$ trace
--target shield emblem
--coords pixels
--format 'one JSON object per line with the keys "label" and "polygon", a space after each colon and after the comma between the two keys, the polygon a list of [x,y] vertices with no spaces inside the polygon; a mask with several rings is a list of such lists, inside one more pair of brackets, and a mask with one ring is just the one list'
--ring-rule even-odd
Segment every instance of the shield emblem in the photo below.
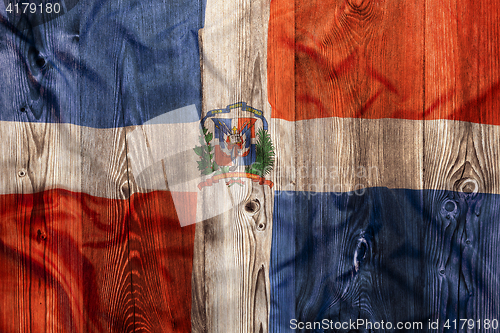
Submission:
{"label": "shield emblem", "polygon": [[253,118],[240,118],[236,119],[212,118],[214,124],[215,136],[214,149],[215,147],[215,162],[220,166],[248,166],[255,162],[256,155],[255,146],[255,126],[257,119]]}

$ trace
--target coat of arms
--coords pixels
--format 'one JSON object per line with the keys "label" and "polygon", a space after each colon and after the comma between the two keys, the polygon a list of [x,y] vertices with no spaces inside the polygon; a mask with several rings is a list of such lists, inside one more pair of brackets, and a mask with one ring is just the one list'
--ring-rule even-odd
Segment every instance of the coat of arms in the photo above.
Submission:
{"label": "coat of arms", "polygon": [[[223,178],[228,186],[236,184],[243,185],[242,178],[248,178],[260,183],[272,187],[273,183],[265,178],[271,171],[274,165],[274,148],[268,130],[268,124],[262,112],[241,102],[230,105],[223,109],[210,110],[201,121],[200,145],[194,148],[195,153],[199,156],[198,167],[202,175],[213,176],[198,185],[199,189],[217,182]],[[248,112],[248,116],[236,118],[231,117],[235,109],[240,109],[244,113]]]}

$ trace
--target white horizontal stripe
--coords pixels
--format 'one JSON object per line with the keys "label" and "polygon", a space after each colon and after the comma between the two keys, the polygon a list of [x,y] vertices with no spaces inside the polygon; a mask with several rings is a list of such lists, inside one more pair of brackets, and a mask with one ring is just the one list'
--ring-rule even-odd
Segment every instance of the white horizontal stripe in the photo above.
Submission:
{"label": "white horizontal stripe", "polygon": [[366,187],[380,187],[414,189],[462,190],[466,181],[471,189],[477,184],[477,191],[487,193],[500,193],[500,176],[497,168],[500,164],[500,126],[473,124],[459,121],[441,120],[420,121],[416,120],[385,119],[323,118],[293,122],[273,118],[271,131],[277,150],[277,158],[274,176],[277,190],[331,192],[359,191]]}
{"label": "white horizontal stripe", "polygon": [[[480,193],[500,193],[498,166],[500,165],[500,127],[445,120],[422,121],[389,119],[370,120],[365,119],[325,118],[293,122],[277,119],[271,121],[271,133],[276,150],[276,166],[271,176],[277,190],[336,192],[353,191],[365,187],[381,186],[390,188],[455,190],[470,178],[469,186],[477,186]],[[195,163],[198,157],[188,146],[196,145],[199,135],[197,122],[185,124],[155,124],[113,129],[97,129],[68,124],[0,122],[0,194],[31,193],[56,188],[60,188],[106,198],[125,198],[132,193],[167,189],[167,182],[171,190],[190,191],[201,179]],[[142,139],[137,133],[143,133]]]}
{"label": "white horizontal stripe", "polygon": [[58,188],[78,192],[84,192],[95,196],[111,198],[125,198],[130,191],[128,184],[125,136],[126,128],[116,129],[98,129],[69,124],[39,123],[9,122],[0,122],[0,185],[0,194],[21,194],[39,192],[46,190]]}

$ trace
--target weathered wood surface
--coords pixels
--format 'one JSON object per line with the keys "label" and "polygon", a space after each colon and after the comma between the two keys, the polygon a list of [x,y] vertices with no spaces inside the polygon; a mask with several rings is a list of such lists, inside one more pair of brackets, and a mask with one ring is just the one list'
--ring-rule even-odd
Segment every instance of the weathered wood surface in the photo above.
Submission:
{"label": "weathered wood surface", "polygon": [[[96,17],[106,22],[108,13],[116,13],[115,21],[104,29],[111,43],[106,50],[112,57],[103,55],[101,61],[91,61],[93,56],[101,46],[99,40],[87,38],[85,43],[80,43],[81,52],[87,52],[81,58],[89,73],[101,73],[107,71],[105,86],[96,85],[93,75],[84,76],[80,85],[83,110],[102,109],[103,117],[115,120],[111,130],[85,128],[82,138],[82,156],[87,157],[82,163],[82,178],[94,180],[84,192],[107,198],[102,202],[86,202],[83,254],[91,267],[84,279],[95,291],[86,295],[85,304],[88,314],[84,331],[107,332],[190,332],[191,286],[190,280],[192,266],[194,226],[180,227],[172,199],[165,183],[154,191],[139,186],[132,170],[130,150],[133,143],[128,135],[135,130],[136,126],[126,126],[127,119],[142,122],[151,117],[151,113],[163,111],[152,107],[155,103],[147,100],[146,96],[153,96],[156,89],[162,90],[170,78],[153,69],[155,64],[163,59],[166,51],[162,35],[167,28],[161,19],[154,19],[156,15],[163,15],[176,10],[171,2],[160,1],[153,4],[154,10],[124,2],[107,2]],[[92,25],[88,35],[99,34],[100,25]],[[82,17],[92,17],[95,6],[84,7],[87,13]],[[158,43],[149,42],[148,34],[158,37]],[[138,69],[146,67],[149,62],[151,67],[138,73]],[[146,183],[152,183],[158,180],[142,179]],[[130,30],[122,29],[128,23]],[[143,151],[144,156],[148,156],[148,151]]]}
{"label": "weathered wood surface", "polygon": [[[478,319],[498,318],[500,314],[498,291],[498,283],[500,256],[494,249],[498,241],[498,200],[479,193],[499,193],[500,175],[498,171],[500,147],[497,127],[461,122],[452,122],[444,124],[425,122],[424,133],[424,187],[429,188],[441,188],[458,192],[453,197],[436,194],[424,198],[434,219],[425,232],[425,247],[429,264],[424,292],[429,295],[428,301],[424,306],[429,307],[434,320],[469,318]],[[484,119],[489,114],[496,114],[499,106],[498,92],[500,51],[494,46],[498,41],[500,30],[498,24],[499,7],[495,1],[445,1],[439,2],[426,1],[424,14],[425,22],[425,56],[424,60],[425,92],[424,106],[426,114],[452,115],[464,110],[473,117],[479,115]],[[476,327],[471,332],[485,331]]]}
{"label": "weathered wood surface", "polygon": [[[70,92],[78,90],[76,77],[69,75],[73,68],[64,66],[58,71],[51,70],[52,66],[46,60],[53,48],[72,56],[78,56],[77,48],[66,28],[54,21],[44,29],[34,28],[27,31],[24,37],[16,32],[17,22],[10,27],[2,22],[1,60],[2,66],[2,110],[16,115],[16,122],[2,124],[3,128],[0,136],[2,143],[2,194],[10,193],[2,198],[2,238],[2,317],[0,321],[0,330],[7,332],[49,332],[64,331],[65,327],[81,331],[85,320],[83,313],[83,298],[82,259],[79,253],[82,246],[82,225],[67,223],[60,216],[67,216],[70,221],[73,214],[81,215],[64,196],[44,196],[40,191],[57,188],[61,182],[81,187],[80,131],[73,126],[50,126],[26,122],[33,118],[51,121],[61,108],[76,110],[79,106],[79,100],[71,98]],[[61,165],[57,161],[60,156],[67,156],[68,160]],[[5,93],[13,87],[18,87],[15,94]],[[57,99],[48,97],[53,93],[57,95]],[[5,8],[2,8],[2,17],[5,18]],[[79,113],[73,113],[74,117],[79,117]],[[67,76],[67,82],[60,79]]]}
{"label": "weathered wood surface", "polygon": [[[231,191],[233,199],[237,204],[228,212],[196,225],[195,254],[193,268],[193,294],[192,327],[193,332],[268,332],[269,299],[270,295],[269,282],[269,262],[272,222],[273,191],[267,186],[247,181],[244,187]],[[271,112],[267,99],[267,28],[269,13],[269,1],[245,1],[208,1],[205,16],[205,25],[201,34],[201,49],[203,96],[203,112],[242,101],[253,107],[263,111],[265,117],[270,121]],[[205,199],[207,206],[217,204],[217,198]],[[246,116],[242,113],[234,116]]]}
{"label": "weathered wood surface", "polygon": [[[124,118],[141,112],[126,104],[131,90],[139,91],[141,87],[123,87],[128,69],[123,60],[135,61],[130,54],[122,51],[126,43],[135,41],[125,39],[119,21],[105,29],[114,42],[104,48],[100,39],[90,38],[86,18],[120,12],[125,2],[100,4],[100,15],[87,2],[59,20],[54,20],[42,25],[32,26],[25,20],[25,31],[8,21],[3,1],[0,5],[0,75],[2,79],[0,98],[3,117],[14,115],[14,122],[1,121],[0,142],[0,258],[1,288],[0,332],[81,332],[190,331],[191,276],[194,227],[180,228],[172,200],[168,192],[146,193],[138,187],[128,165],[126,133],[134,128],[124,128]],[[79,126],[95,115],[111,115],[115,122],[107,129]],[[102,26],[97,25],[92,27],[102,36]],[[80,41],[80,31],[85,31],[86,41]],[[104,57],[99,50],[115,57]],[[159,22],[156,29],[165,29]]]}
{"label": "weathered wood surface", "polygon": [[[280,232],[310,241],[304,244],[296,239],[288,258],[295,261],[295,296],[282,295],[281,303],[295,302],[291,311],[304,321],[323,319],[320,315],[333,314],[329,319],[340,320],[363,317],[376,321],[417,320],[426,323],[428,319],[444,321],[462,318],[487,319],[498,318],[498,277],[499,256],[493,249],[498,238],[496,210],[498,203],[494,196],[477,195],[473,192],[499,194],[497,165],[499,156],[497,127],[450,120],[425,120],[430,119],[458,119],[470,109],[469,119],[486,121],[498,106],[498,49],[493,46],[499,37],[497,20],[498,10],[493,2],[426,1],[422,2],[372,1],[321,1],[302,3],[282,1],[272,4],[271,17],[276,19],[269,36],[275,35],[272,57],[275,74],[269,82],[280,87],[272,95],[271,103],[282,109],[296,110],[286,117],[290,120],[307,119],[306,115],[314,109],[321,118],[328,114],[340,117],[423,119],[417,120],[323,118],[303,121],[299,124],[276,119],[283,142],[293,142],[293,147],[278,146],[278,189],[284,190],[329,192],[335,186],[336,192],[357,190],[355,185],[423,190],[421,196],[413,197],[416,211],[407,208],[408,203],[390,198],[397,193],[376,192],[380,197],[365,201],[354,197],[346,201],[357,208],[351,214],[329,211],[314,212],[313,202],[320,207],[335,206],[336,201],[325,196],[307,201],[297,200],[311,216],[296,210],[295,228],[284,217],[274,222],[287,224]],[[337,280],[325,282],[308,271],[312,267],[338,273]],[[378,169],[365,179],[352,173],[359,167]],[[362,243],[367,257],[356,269],[352,266]],[[279,213],[291,208],[281,197],[275,208]],[[342,171],[334,179],[328,179],[331,165]],[[332,230],[331,222],[345,221],[350,224]],[[333,298],[329,303],[317,295],[331,293]],[[298,224],[310,221],[315,233]],[[400,213],[400,219],[386,211],[390,207]],[[281,75],[285,65],[296,70]],[[289,36],[283,26],[293,27]],[[272,238],[285,246],[288,241]],[[314,236],[323,241],[314,244]],[[477,326],[470,331],[481,332]]]}
{"label": "weathered wood surface", "polygon": [[[275,6],[276,20],[272,30],[280,36],[274,39],[275,63],[291,52],[295,71],[291,94],[295,94],[294,119],[304,119],[308,112],[316,108],[320,110],[319,114],[330,114],[348,118],[321,118],[292,123],[285,120],[274,120],[283,127],[283,133],[296,132],[287,140],[293,147],[278,146],[278,165],[293,167],[290,181],[278,182],[278,188],[283,190],[333,192],[352,191],[374,187],[423,189],[423,129],[421,121],[359,119],[369,114],[389,114],[400,109],[421,109],[423,102],[423,4],[392,1],[329,1],[327,6],[319,0],[281,7]],[[337,321],[362,318],[378,321],[419,319],[420,311],[410,290],[417,286],[413,277],[420,262],[386,257],[399,248],[411,255],[411,246],[420,244],[417,226],[398,221],[390,212],[383,211],[379,213],[387,225],[377,224],[370,207],[385,201],[401,214],[412,214],[396,200],[380,197],[387,194],[381,191],[341,200],[342,206],[355,207],[345,212],[335,208],[339,199],[332,196],[316,194],[308,200],[298,196],[288,204],[285,196],[279,198],[275,208],[279,212],[292,211],[291,215],[274,222],[283,224],[283,233],[289,233],[291,239],[272,238],[286,247],[287,241],[294,250],[276,265],[285,264],[287,258],[295,262],[291,269],[292,282],[284,280],[283,284],[295,285],[294,296],[284,295],[276,300],[286,306],[287,301],[292,303],[290,310],[299,321],[320,321],[325,318]],[[295,35],[287,35],[290,45],[280,40],[281,18],[291,8],[295,13]],[[275,106],[282,108],[289,99],[289,90],[275,92]],[[282,88],[280,73],[278,69],[273,80]],[[369,171],[367,177],[358,176],[359,168]],[[409,235],[416,232],[415,238],[408,240]],[[355,270],[352,263],[361,260]],[[407,221],[416,220],[407,215]],[[395,240],[399,232],[404,235]],[[282,331],[287,332],[283,321]],[[277,180],[284,179],[277,173]]]}
{"label": "weathered wood surface", "polygon": [[[315,319],[321,299],[311,300],[319,289],[313,265],[324,258],[324,267],[342,275],[330,285],[344,292],[337,319],[344,320],[362,315],[374,320],[399,320],[492,319],[500,317],[498,199],[481,193],[500,194],[499,127],[451,120],[404,120],[351,118],[386,112],[416,112],[424,119],[451,118],[459,110],[470,110],[471,114],[498,113],[498,84],[500,77],[498,7],[495,1],[452,0],[415,2],[354,0],[328,2],[336,20],[317,8],[323,1],[282,2],[270,12],[276,23],[269,35],[282,28],[279,22],[314,30],[322,52],[315,55],[329,63],[310,61],[313,39],[295,36],[269,57],[275,57],[274,79],[267,81],[267,29],[270,1],[208,1],[202,38],[203,112],[243,100],[271,117],[266,87],[285,80],[289,85],[270,98],[271,102],[292,111],[296,121],[309,111],[303,105],[306,87],[319,90],[326,107],[341,111],[350,118],[325,118],[299,123],[275,118],[270,129],[277,152],[275,175],[277,190],[332,192],[328,167],[341,171],[333,183],[335,192],[357,190],[356,185],[405,189],[446,190],[455,192],[424,191],[416,200],[418,211],[389,200],[396,213],[386,210],[379,215],[394,224],[377,233],[368,217],[373,213],[368,199],[353,198],[351,215],[321,212],[315,226],[331,234],[315,245],[324,251],[315,258],[290,250],[293,260],[302,260],[297,279],[307,277],[292,306],[303,319]],[[130,171],[127,136],[133,128],[117,128],[113,132],[62,124],[54,126],[26,122],[31,119],[53,121],[59,108],[72,109],[74,118],[87,116],[79,110],[114,105],[102,111],[112,113],[117,124],[123,124],[125,107],[140,118],[142,110],[131,107],[140,96],[122,102],[120,92],[142,88],[110,86],[111,93],[97,89],[91,76],[75,77],[74,72],[82,69],[107,70],[120,82],[125,74],[110,64],[93,65],[83,53],[100,46],[96,41],[86,50],[78,40],[78,29],[53,21],[46,26],[32,29],[35,46],[21,39],[0,37],[2,84],[20,87],[14,94],[1,94],[1,108],[11,109],[22,122],[0,123],[0,194],[15,194],[0,202],[2,275],[0,323],[1,332],[188,332],[267,332],[271,303],[269,268],[273,210],[297,209],[297,216],[312,220],[305,208],[273,205],[273,190],[250,182],[233,196],[242,203],[222,215],[195,226],[178,229],[172,201],[168,194],[133,197],[141,191]],[[134,57],[115,39],[116,62],[132,67]],[[304,82],[283,76],[290,65],[294,68],[293,75],[304,74],[311,76]],[[349,218],[351,223],[337,230],[327,223]],[[317,208],[336,204],[335,200],[317,197]],[[50,64],[37,63],[37,50],[50,59]],[[360,179],[357,167],[377,170]],[[190,282],[178,280],[190,274],[193,251],[192,298]],[[327,85],[319,85],[325,71],[332,74]],[[314,161],[321,161],[326,168],[313,171]],[[76,192],[103,198],[100,202]],[[150,217],[162,216],[162,224]],[[190,315],[192,327],[184,326]],[[285,239],[295,249],[295,241]]]}

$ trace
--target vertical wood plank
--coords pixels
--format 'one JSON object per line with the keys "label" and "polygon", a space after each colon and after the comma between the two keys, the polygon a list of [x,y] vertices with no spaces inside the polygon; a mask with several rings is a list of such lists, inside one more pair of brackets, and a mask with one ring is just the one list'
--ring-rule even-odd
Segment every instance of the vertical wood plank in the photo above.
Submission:
{"label": "vertical wood plank", "polygon": [[[31,212],[29,205],[23,202],[22,198],[15,197],[10,200],[3,200],[0,208],[2,213],[1,236],[2,243],[1,247],[2,275],[5,279],[1,289],[2,309],[2,317],[0,321],[0,330],[5,331],[12,331],[21,330],[29,332],[30,326],[30,303],[29,286],[27,281],[31,280],[28,256],[29,256],[29,238],[25,237],[27,225],[25,216],[29,216]],[[19,57],[20,49],[20,40],[5,24],[5,7],[2,2],[1,7],[2,21],[0,27],[2,37],[0,45],[2,61],[0,63],[1,68],[0,73],[3,84],[1,88],[1,107],[12,112],[20,117],[20,109],[25,104],[27,76],[23,72],[23,59]],[[1,143],[3,142],[0,161],[3,172],[0,173],[0,184],[6,192],[22,194],[23,188],[30,185],[18,177],[18,171],[26,168],[29,152],[25,143],[25,137],[21,131],[23,127],[19,124],[12,124],[10,133],[4,129],[0,134]],[[13,93],[7,88],[12,86],[20,87],[25,89],[16,89]],[[8,166],[15,166],[11,171]],[[23,190],[29,191],[30,188]]]}
{"label": "vertical wood plank", "polygon": [[[84,330],[91,332],[124,332],[133,331],[134,323],[134,300],[132,292],[132,280],[129,259],[129,225],[130,221],[129,198],[130,194],[126,158],[125,128],[117,128],[113,130],[98,130],[82,127],[82,187],[83,193],[96,195],[96,197],[82,195],[83,247],[82,252],[85,258],[84,267],[85,287],[90,291],[84,294],[85,307],[87,311]],[[85,181],[89,179],[96,179],[96,183]],[[101,155],[95,155],[95,151],[100,151]],[[99,101],[91,99],[92,104]],[[81,96],[86,96],[85,90]]]}
{"label": "vertical wood plank", "polygon": [[[195,229],[194,225],[184,227],[180,225],[173,199],[168,189],[166,180],[163,171],[141,174],[139,182],[131,170],[131,153],[127,160],[130,188],[133,194],[130,198],[130,239],[129,244],[130,252],[129,256],[131,271],[132,288],[134,303],[134,323],[133,330],[151,332],[161,331],[170,332],[191,332],[191,286],[193,247]],[[154,136],[156,128],[145,129],[138,126],[126,128],[128,133],[135,131],[143,131],[149,134],[147,139],[156,139],[157,142],[147,141],[151,145],[161,145],[165,143]],[[164,191],[154,191],[143,193],[145,184],[158,184],[159,179],[163,184]],[[135,151],[140,155],[134,158],[146,158],[150,155],[145,151]],[[127,148],[128,152],[133,142],[133,136],[127,136]],[[165,132],[165,127],[159,129]],[[195,210],[189,213],[196,214]]]}
{"label": "vertical wood plank", "polygon": [[[404,202],[399,202],[383,191],[367,192],[358,199],[354,193],[347,207],[357,207],[350,213],[336,213],[334,200],[327,194],[313,192],[347,192],[374,186],[421,189],[423,185],[423,126],[417,121],[378,119],[373,118],[418,118],[423,106],[424,7],[422,3],[393,1],[296,1],[293,34],[273,39],[278,46],[269,46],[278,51],[286,45],[295,53],[294,92],[295,106],[293,115],[281,107],[289,100],[286,89],[281,96],[273,94],[279,117],[291,120],[304,120],[295,124],[295,135],[286,134],[295,151],[294,158],[277,164],[292,164],[295,174],[292,181],[276,176],[285,182],[280,189],[293,190],[293,179],[297,184],[297,189],[318,197],[302,201],[304,212],[290,213],[298,216],[296,228],[298,234],[321,238],[313,232],[302,228],[320,230],[326,244],[301,243],[295,239],[296,262],[304,271],[295,270],[295,285],[304,287],[296,290],[295,315],[303,321],[317,320],[318,312],[331,313],[335,322],[355,317],[379,321],[414,320],[423,318],[423,298],[399,299],[396,294],[414,287],[418,295],[424,288],[419,282],[420,260],[398,260],[391,257],[394,251],[405,251],[409,256],[419,253],[423,235],[415,224],[408,222],[418,219]],[[303,266],[325,269],[332,274],[341,275],[327,286]],[[359,273],[350,265],[364,243],[371,251]],[[323,292],[321,288],[338,290],[339,299],[332,300],[328,309],[320,308]],[[399,219],[389,212],[372,212],[370,206],[389,203],[402,215]],[[325,263],[307,264],[302,262],[315,262],[312,252],[319,254],[325,251]],[[359,177],[357,169],[376,170],[373,177]],[[278,80],[287,78],[276,73],[272,81],[282,89],[286,86]],[[330,173],[332,167],[336,167],[340,176],[332,181]],[[332,227],[335,222],[345,221],[346,225]],[[303,177],[308,174],[316,173],[315,177]],[[397,227],[388,221],[398,222]]]}
{"label": "vertical wood plank", "polygon": [[[60,124],[45,124],[49,122],[57,122],[63,109],[69,122],[79,117],[79,100],[69,93],[77,90],[77,82],[71,74],[76,64],[70,60],[78,57],[78,47],[74,42],[71,29],[56,21],[48,22],[45,27],[25,25],[26,29],[20,32],[18,22],[6,22],[5,8],[2,8],[2,31],[8,52],[1,74],[9,76],[13,74],[10,85],[2,90],[2,100],[14,115],[16,122],[3,124],[2,141],[8,144],[2,148],[5,174],[2,178],[2,224],[2,229],[9,230],[11,237],[2,238],[2,254],[17,260],[16,268],[10,275],[13,279],[11,287],[17,294],[17,301],[2,307],[14,309],[13,317],[3,322],[5,331],[46,332],[81,331],[84,323],[81,243],[82,239],[81,211],[77,202],[63,192],[53,190],[63,184],[67,184],[78,191],[81,173],[80,132],[75,126]],[[67,59],[56,58],[55,54],[67,54]],[[9,94],[7,89],[15,89],[15,94]]]}
{"label": "vertical wood plank", "polygon": [[[359,26],[373,26],[373,32],[363,40],[367,47],[363,53],[365,70],[359,81],[361,88],[359,98],[356,115],[363,117],[371,113],[380,114],[380,118],[409,118],[417,119],[423,107],[424,85],[425,78],[423,69],[424,47],[424,7],[422,2],[370,1],[371,10],[366,9],[367,22]],[[382,191],[367,200],[373,200],[373,204],[391,208],[380,213],[382,217],[374,217],[380,224],[366,221],[355,254],[362,249],[360,241],[365,240],[372,252],[360,270],[360,289],[359,302],[373,309],[363,314],[369,319],[396,322],[416,322],[425,320],[424,302],[422,293],[421,268],[423,260],[417,256],[422,250],[422,236],[418,212],[408,207],[413,200],[418,205],[418,194],[413,193],[404,198],[398,198],[403,192],[393,191],[394,197]],[[423,189],[423,125],[418,121],[391,119],[381,119],[379,126],[368,120],[360,120],[358,129],[353,131],[353,141],[359,143],[354,165],[375,166],[384,177],[379,184],[387,188]],[[384,304],[385,311],[378,310],[378,304]],[[380,137],[382,141],[372,142],[374,137]]]}
{"label": "vertical wood plank", "polygon": [[[82,197],[84,231],[83,229],[83,252],[86,259],[84,275],[86,285],[89,291],[84,297],[87,313],[85,330],[92,332],[133,332],[135,322],[134,314],[136,305],[133,293],[133,280],[130,262],[130,201],[131,187],[129,183],[126,146],[125,113],[126,106],[122,96],[128,87],[123,85],[127,75],[123,74],[126,42],[120,30],[124,20],[123,13],[126,5],[125,1],[99,3],[92,1],[80,1],[80,20],[78,30],[80,53],[79,97],[81,101],[80,123],[85,123],[89,116],[95,117],[89,122],[94,127],[104,127],[109,129],[97,129],[89,127],[82,127],[82,191],[96,197]],[[103,16],[115,13],[112,20],[103,20]],[[110,41],[102,48],[102,40]]]}
{"label": "vertical wood plank", "polygon": [[[246,181],[245,186],[238,190],[231,191],[235,201],[240,203],[228,212],[196,225],[195,252],[193,267],[193,295],[192,326],[193,332],[212,332],[216,331],[239,332],[268,332],[269,299],[270,295],[269,282],[269,257],[272,226],[272,191],[268,186]],[[269,12],[269,1],[250,1],[244,0],[235,2],[227,1],[208,1],[205,16],[205,25],[201,34],[202,56],[203,112],[242,101],[255,108],[263,111],[265,118],[270,121],[271,111],[267,99],[267,31]],[[214,206],[217,198],[212,198]],[[205,201],[208,206],[212,203]]]}
{"label": "vertical wood plank", "polygon": [[[450,190],[455,194],[435,192],[425,198],[432,220],[426,232],[426,245],[429,262],[426,293],[430,296],[428,306],[433,319],[443,321],[464,318],[485,319],[498,318],[498,299],[492,290],[498,290],[498,283],[490,277],[498,272],[498,254],[491,249],[497,241],[498,231],[495,224],[496,214],[491,211],[498,204],[496,197],[487,193],[498,193],[498,173],[493,171],[498,163],[497,138],[498,129],[494,126],[475,124],[459,121],[425,121],[424,140],[425,187]],[[448,0],[435,2],[426,1],[425,70],[425,113],[427,117],[454,119],[470,119],[475,122],[487,121],[498,107],[498,82],[500,78],[499,53],[495,46],[500,36],[497,22],[498,10],[494,2],[458,1]],[[470,332],[482,332],[477,324]]]}
{"label": "vertical wood plank", "polygon": [[[282,110],[288,111],[293,115],[291,120],[295,120],[296,99],[295,90],[295,1],[271,1],[268,34],[268,74],[267,78],[269,101],[272,106],[272,114],[273,118]],[[296,160],[300,155],[295,153],[296,147],[294,142],[297,137],[297,129],[294,123],[284,126],[279,118],[272,119],[272,137],[276,147],[275,186],[276,191],[295,191],[297,184]],[[289,319],[282,309],[287,308],[291,313],[295,308],[295,293],[283,287],[285,274],[281,274],[278,278],[273,278],[279,282],[270,284],[270,298],[279,300],[280,304],[270,304],[269,332],[281,332],[276,329],[281,322],[285,322]],[[279,241],[283,234],[289,244],[285,251],[278,253],[271,253],[270,261],[277,261],[277,258],[288,255],[288,258],[295,258],[295,245],[292,237],[288,237],[295,228],[286,228],[283,223],[276,223],[281,211],[287,211],[291,208],[281,204],[279,198],[275,197],[273,207],[273,234],[271,240],[275,245]],[[270,276],[278,275],[270,268]],[[288,284],[295,286],[293,278]],[[288,302],[280,302],[285,299],[291,300]],[[287,270],[293,275],[292,269]],[[284,43],[283,36],[287,37]],[[277,306],[278,310],[274,310]]]}

